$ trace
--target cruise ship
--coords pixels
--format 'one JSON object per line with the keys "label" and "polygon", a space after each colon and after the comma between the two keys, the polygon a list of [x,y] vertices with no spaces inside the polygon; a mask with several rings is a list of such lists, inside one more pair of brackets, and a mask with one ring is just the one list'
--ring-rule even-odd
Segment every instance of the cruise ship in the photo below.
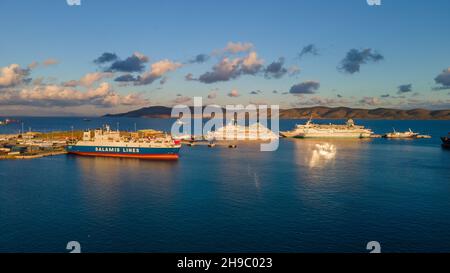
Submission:
{"label": "cruise ship", "polygon": [[121,137],[120,132],[118,131],[112,131],[108,125],[104,128],[91,131],[85,131],[81,140],[73,144],[68,144],[67,149],[68,153],[79,155],[92,156],[120,157],[131,158],[170,160],[176,160],[179,156],[179,150],[181,147],[180,141],[172,139],[170,136],[158,137]]}
{"label": "cruise ship", "polygon": [[263,141],[277,139],[278,135],[273,132],[269,129],[260,123],[255,123],[249,126],[238,125],[236,121],[234,120],[228,124],[214,131],[211,131],[206,134],[204,138],[209,141],[218,140],[256,140]]}
{"label": "cruise ship", "polygon": [[313,123],[311,117],[305,124],[301,125],[296,125],[295,129],[291,131],[280,132],[281,136],[285,137],[302,138],[368,138],[375,134],[369,129],[362,126],[356,125],[352,119],[347,120],[346,124],[342,125],[331,124],[317,124]]}

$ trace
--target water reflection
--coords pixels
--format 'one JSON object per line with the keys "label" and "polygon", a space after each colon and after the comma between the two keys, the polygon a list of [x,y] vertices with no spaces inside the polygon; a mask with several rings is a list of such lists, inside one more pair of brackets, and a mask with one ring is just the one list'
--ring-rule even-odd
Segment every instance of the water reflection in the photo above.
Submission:
{"label": "water reflection", "polygon": [[311,158],[309,162],[309,167],[312,168],[325,165],[329,162],[327,161],[333,160],[336,156],[336,146],[332,144],[328,143],[323,143],[325,144],[317,144],[316,143],[315,148],[312,152]]}
{"label": "water reflection", "polygon": [[128,200],[132,202],[142,198],[142,202],[157,202],[166,203],[173,199],[175,184],[178,179],[178,165],[177,161],[151,161],[135,159],[127,159],[100,157],[91,157],[69,156],[69,160],[75,160],[74,173],[80,177],[82,190],[85,194],[88,203],[97,203],[98,208],[90,208],[97,211],[96,214],[103,214],[108,212],[102,210],[107,209],[110,213],[121,207],[129,196],[127,192],[132,191],[136,191],[140,193],[134,196],[135,200]]}
{"label": "water reflection", "polygon": [[299,165],[306,166],[310,169],[317,168],[324,168],[332,166],[335,163],[336,159],[341,159],[350,160],[358,156],[359,151],[366,145],[363,145],[371,140],[364,140],[366,139],[356,140],[352,139],[334,140],[308,139],[295,139],[294,142],[295,152],[294,154],[296,163]]}
{"label": "water reflection", "polygon": [[354,139],[350,140],[318,139],[292,139],[294,147],[294,158],[296,166],[295,173],[295,177],[298,188],[298,197],[308,209],[316,210],[319,214],[332,208],[337,211],[339,211],[348,205],[345,203],[335,202],[335,200],[324,198],[324,196],[336,196],[342,194],[346,195],[353,192],[358,192],[365,186],[363,182],[369,171],[372,165],[368,164],[366,151],[370,148],[371,145],[367,145],[368,141]]}
{"label": "water reflection", "polygon": [[[173,173],[173,167],[177,165],[177,161],[150,161],[137,159],[98,157],[74,157],[79,168],[85,177],[90,177],[99,183],[116,184],[124,181],[122,176],[126,176],[127,180],[134,181],[137,179],[144,182],[149,181],[153,183],[165,182],[170,181],[170,177]],[[146,172],[156,174],[156,178],[155,176],[142,177],[142,174]],[[168,180],[163,179],[167,176]]]}

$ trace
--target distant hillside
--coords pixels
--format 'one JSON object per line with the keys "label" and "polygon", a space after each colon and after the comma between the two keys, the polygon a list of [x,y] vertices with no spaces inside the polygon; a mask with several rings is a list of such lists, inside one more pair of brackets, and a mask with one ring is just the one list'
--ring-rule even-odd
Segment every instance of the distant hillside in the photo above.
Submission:
{"label": "distant hillside", "polygon": [[108,114],[104,116],[106,117],[135,117],[156,118],[170,118],[171,112],[171,108],[163,106],[150,106],[152,107],[147,107],[136,110],[134,110],[129,112],[116,114]]}
{"label": "distant hillside", "polygon": [[312,107],[308,108],[300,108],[280,110],[280,118],[288,119],[307,118],[312,114],[314,118],[325,119],[343,119],[347,118],[364,119],[386,119],[409,120],[434,120],[432,119],[446,120],[450,119],[450,110],[437,110],[415,109],[407,110],[383,108],[371,109],[359,109],[344,107],[328,108],[330,107]]}
{"label": "distant hillside", "polygon": [[[386,119],[409,120],[450,120],[450,110],[436,110],[416,109],[406,110],[382,108],[372,109],[360,109],[344,107],[338,107],[334,108],[318,106],[316,107],[285,109],[280,109],[280,119],[301,119],[308,118],[312,115],[316,119],[344,119],[348,118],[363,119]],[[112,114],[104,115],[107,117],[133,117],[156,118],[170,118],[171,108],[163,106],[151,106],[124,113],[116,114]]]}

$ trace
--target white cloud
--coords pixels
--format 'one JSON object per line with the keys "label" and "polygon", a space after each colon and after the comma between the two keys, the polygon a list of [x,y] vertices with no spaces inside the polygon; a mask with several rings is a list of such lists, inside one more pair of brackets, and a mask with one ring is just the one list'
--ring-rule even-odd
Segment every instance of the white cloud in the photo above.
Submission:
{"label": "white cloud", "polygon": [[171,71],[174,71],[182,66],[182,64],[180,63],[173,62],[169,60],[165,59],[152,64],[150,70],[144,73],[138,77],[138,80],[136,84],[140,85],[149,84],[150,84],[157,79],[161,78],[162,76]]}
{"label": "white cloud", "polygon": [[105,78],[111,78],[114,74],[115,73],[107,72],[95,72],[91,73],[88,73],[78,80],[71,80],[63,83],[62,85],[66,87],[78,87],[76,86],[92,87],[93,84]]}
{"label": "white cloud", "polygon": [[82,85],[88,87],[92,86],[95,82],[99,81],[104,78],[109,78],[113,76],[113,73],[103,72],[95,72],[93,73],[89,73],[82,77],[79,81],[80,85]]}
{"label": "white cloud", "polygon": [[250,50],[254,47],[252,43],[246,42],[229,42],[225,48],[224,47],[223,51],[235,54],[241,52],[249,51]]}
{"label": "white cloud", "polygon": [[11,87],[16,86],[22,83],[25,78],[29,75],[30,70],[28,69],[23,69],[17,64],[11,64],[11,65],[4,67],[0,69],[0,88],[5,87]]}
{"label": "white cloud", "polygon": [[261,69],[264,62],[263,60],[258,58],[256,52],[252,51],[247,56],[243,57],[230,58],[226,57],[222,58],[220,62],[213,66],[212,71],[209,71],[199,76],[198,80],[203,83],[213,83],[221,81],[226,81],[237,78],[242,75],[254,75],[258,73]]}
{"label": "white cloud", "polygon": [[137,57],[141,62],[148,62],[149,60],[149,58],[145,55],[142,53],[138,52],[134,52],[134,54],[133,55]]}
{"label": "white cloud", "polygon": [[74,88],[58,85],[43,85],[23,88],[18,90],[13,89],[9,89],[4,92],[0,93],[0,105],[20,105],[43,106],[66,106],[93,105],[103,107],[110,107],[122,105],[139,105],[147,103],[147,100],[142,98],[138,95],[134,94],[130,94],[125,96],[120,95],[113,90],[109,83],[103,82],[96,88],[91,88],[86,91],[81,91]]}
{"label": "white cloud", "polygon": [[245,74],[253,74],[259,71],[261,68],[264,62],[263,60],[258,58],[257,54],[255,51],[251,51],[246,57],[242,59],[242,69]]}

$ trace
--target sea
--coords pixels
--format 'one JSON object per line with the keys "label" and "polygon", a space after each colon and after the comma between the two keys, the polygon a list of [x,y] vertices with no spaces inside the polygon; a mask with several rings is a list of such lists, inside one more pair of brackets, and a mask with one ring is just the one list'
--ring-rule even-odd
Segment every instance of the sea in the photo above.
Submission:
{"label": "sea", "polygon": [[[374,240],[380,244],[382,252],[450,252],[450,151],[442,148],[440,138],[450,132],[450,121],[355,120],[357,124],[366,126],[381,134],[395,130],[404,131],[409,129],[431,135],[432,139],[400,140],[379,139],[359,140],[281,139],[277,150],[273,152],[261,152],[259,143],[239,143],[235,150],[222,145],[211,148],[206,146],[182,147],[179,161],[169,162],[63,155],[28,160],[0,160],[0,252],[70,252],[66,248],[69,241],[79,242],[82,252],[308,252],[320,253],[345,252],[367,253],[367,243]],[[113,129],[129,130],[150,128],[169,131],[174,120],[168,119],[124,118],[105,118],[93,117],[88,121],[78,117],[17,117],[21,122],[0,127],[0,133],[16,133],[22,130],[41,131],[93,129],[109,123]],[[305,120],[280,120],[280,130],[289,130]],[[344,120],[321,120],[320,123],[344,123]]]}

